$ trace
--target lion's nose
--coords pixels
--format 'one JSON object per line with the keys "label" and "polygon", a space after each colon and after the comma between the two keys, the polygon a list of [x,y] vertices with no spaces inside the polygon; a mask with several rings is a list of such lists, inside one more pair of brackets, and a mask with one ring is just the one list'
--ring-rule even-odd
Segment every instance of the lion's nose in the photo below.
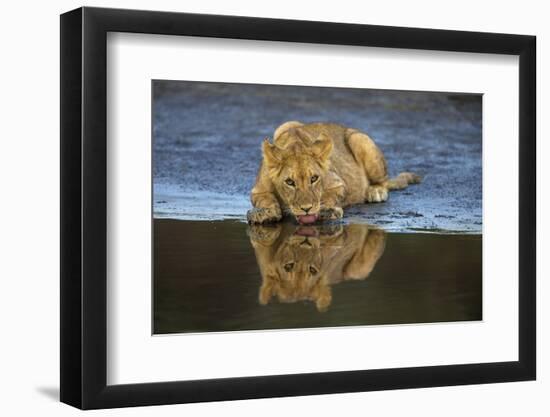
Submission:
{"label": "lion's nose", "polygon": [[309,240],[309,238],[307,237],[299,244],[302,245],[313,246]]}
{"label": "lion's nose", "polygon": [[313,209],[312,208],[312,206],[308,206],[310,207],[301,207],[302,210],[307,214],[308,214],[309,210]]}

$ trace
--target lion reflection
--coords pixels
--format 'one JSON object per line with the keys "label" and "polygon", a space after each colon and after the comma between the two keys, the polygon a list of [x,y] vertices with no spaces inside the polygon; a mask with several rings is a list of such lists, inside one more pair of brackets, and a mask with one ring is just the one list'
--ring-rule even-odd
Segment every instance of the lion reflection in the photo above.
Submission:
{"label": "lion reflection", "polygon": [[280,302],[289,303],[305,300],[313,301],[319,311],[326,311],[331,304],[332,296],[331,286],[348,280],[362,280],[368,277],[384,251],[385,243],[385,234],[382,230],[359,224],[346,225],[297,226],[287,223],[268,226],[252,225],[249,229],[249,235],[262,276],[262,283],[259,293],[259,300],[262,305],[268,304],[273,296]]}

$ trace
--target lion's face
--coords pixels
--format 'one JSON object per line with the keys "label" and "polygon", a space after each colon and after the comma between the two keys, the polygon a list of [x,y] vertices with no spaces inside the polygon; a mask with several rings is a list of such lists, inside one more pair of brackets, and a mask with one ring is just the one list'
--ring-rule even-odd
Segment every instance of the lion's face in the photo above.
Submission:
{"label": "lion's face", "polygon": [[269,172],[270,177],[283,203],[300,224],[314,223],[318,219],[321,206],[325,177],[329,168],[329,160],[333,145],[332,141],[327,135],[322,135],[315,140],[305,139],[292,131],[288,135],[296,135],[287,139],[287,146],[281,148],[270,143],[266,140],[263,145],[263,157]]}
{"label": "lion's face", "polygon": [[284,240],[276,250],[267,279],[260,292],[260,302],[265,305],[274,294],[280,302],[289,303],[300,301],[314,301],[319,311],[323,311],[327,309],[331,301],[331,290],[324,272],[324,261],[321,247],[322,243],[315,229],[308,227],[301,234],[299,229]]}

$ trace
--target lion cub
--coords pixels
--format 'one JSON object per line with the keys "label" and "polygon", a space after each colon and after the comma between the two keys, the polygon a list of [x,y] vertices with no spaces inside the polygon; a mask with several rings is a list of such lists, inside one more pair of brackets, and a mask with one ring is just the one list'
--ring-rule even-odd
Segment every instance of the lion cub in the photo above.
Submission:
{"label": "lion cub", "polygon": [[383,231],[364,224],[344,225],[340,224],[310,225],[292,225],[284,222],[269,226],[259,225],[251,225],[248,231],[251,243],[254,248],[262,279],[259,295],[260,304],[267,305],[273,297],[282,303],[292,303],[302,301],[313,301],[320,312],[327,311],[332,300],[332,286],[347,281],[365,280],[371,273],[384,251],[386,237]]}
{"label": "lion cub", "polygon": [[248,211],[247,216],[249,223],[266,223],[279,221],[285,215],[291,215],[301,224],[310,224],[319,221],[340,219],[343,215],[343,207],[368,202],[382,202],[387,200],[389,190],[405,189],[409,184],[420,183],[420,176],[405,172],[392,179],[388,178],[386,162],[383,154],[370,137],[361,131],[333,123],[320,123],[304,124],[293,120],[283,124],[275,130],[272,145],[267,138],[263,143],[263,160],[254,186],[251,192],[251,201],[254,208]]}

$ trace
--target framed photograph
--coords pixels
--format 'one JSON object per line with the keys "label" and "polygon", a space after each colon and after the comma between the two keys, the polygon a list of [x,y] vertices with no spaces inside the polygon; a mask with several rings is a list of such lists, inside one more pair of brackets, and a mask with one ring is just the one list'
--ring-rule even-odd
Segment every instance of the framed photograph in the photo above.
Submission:
{"label": "framed photograph", "polygon": [[535,258],[536,237],[535,150],[535,37],[531,36],[85,7],[61,15],[61,402],[86,409],[534,380],[536,375]]}

